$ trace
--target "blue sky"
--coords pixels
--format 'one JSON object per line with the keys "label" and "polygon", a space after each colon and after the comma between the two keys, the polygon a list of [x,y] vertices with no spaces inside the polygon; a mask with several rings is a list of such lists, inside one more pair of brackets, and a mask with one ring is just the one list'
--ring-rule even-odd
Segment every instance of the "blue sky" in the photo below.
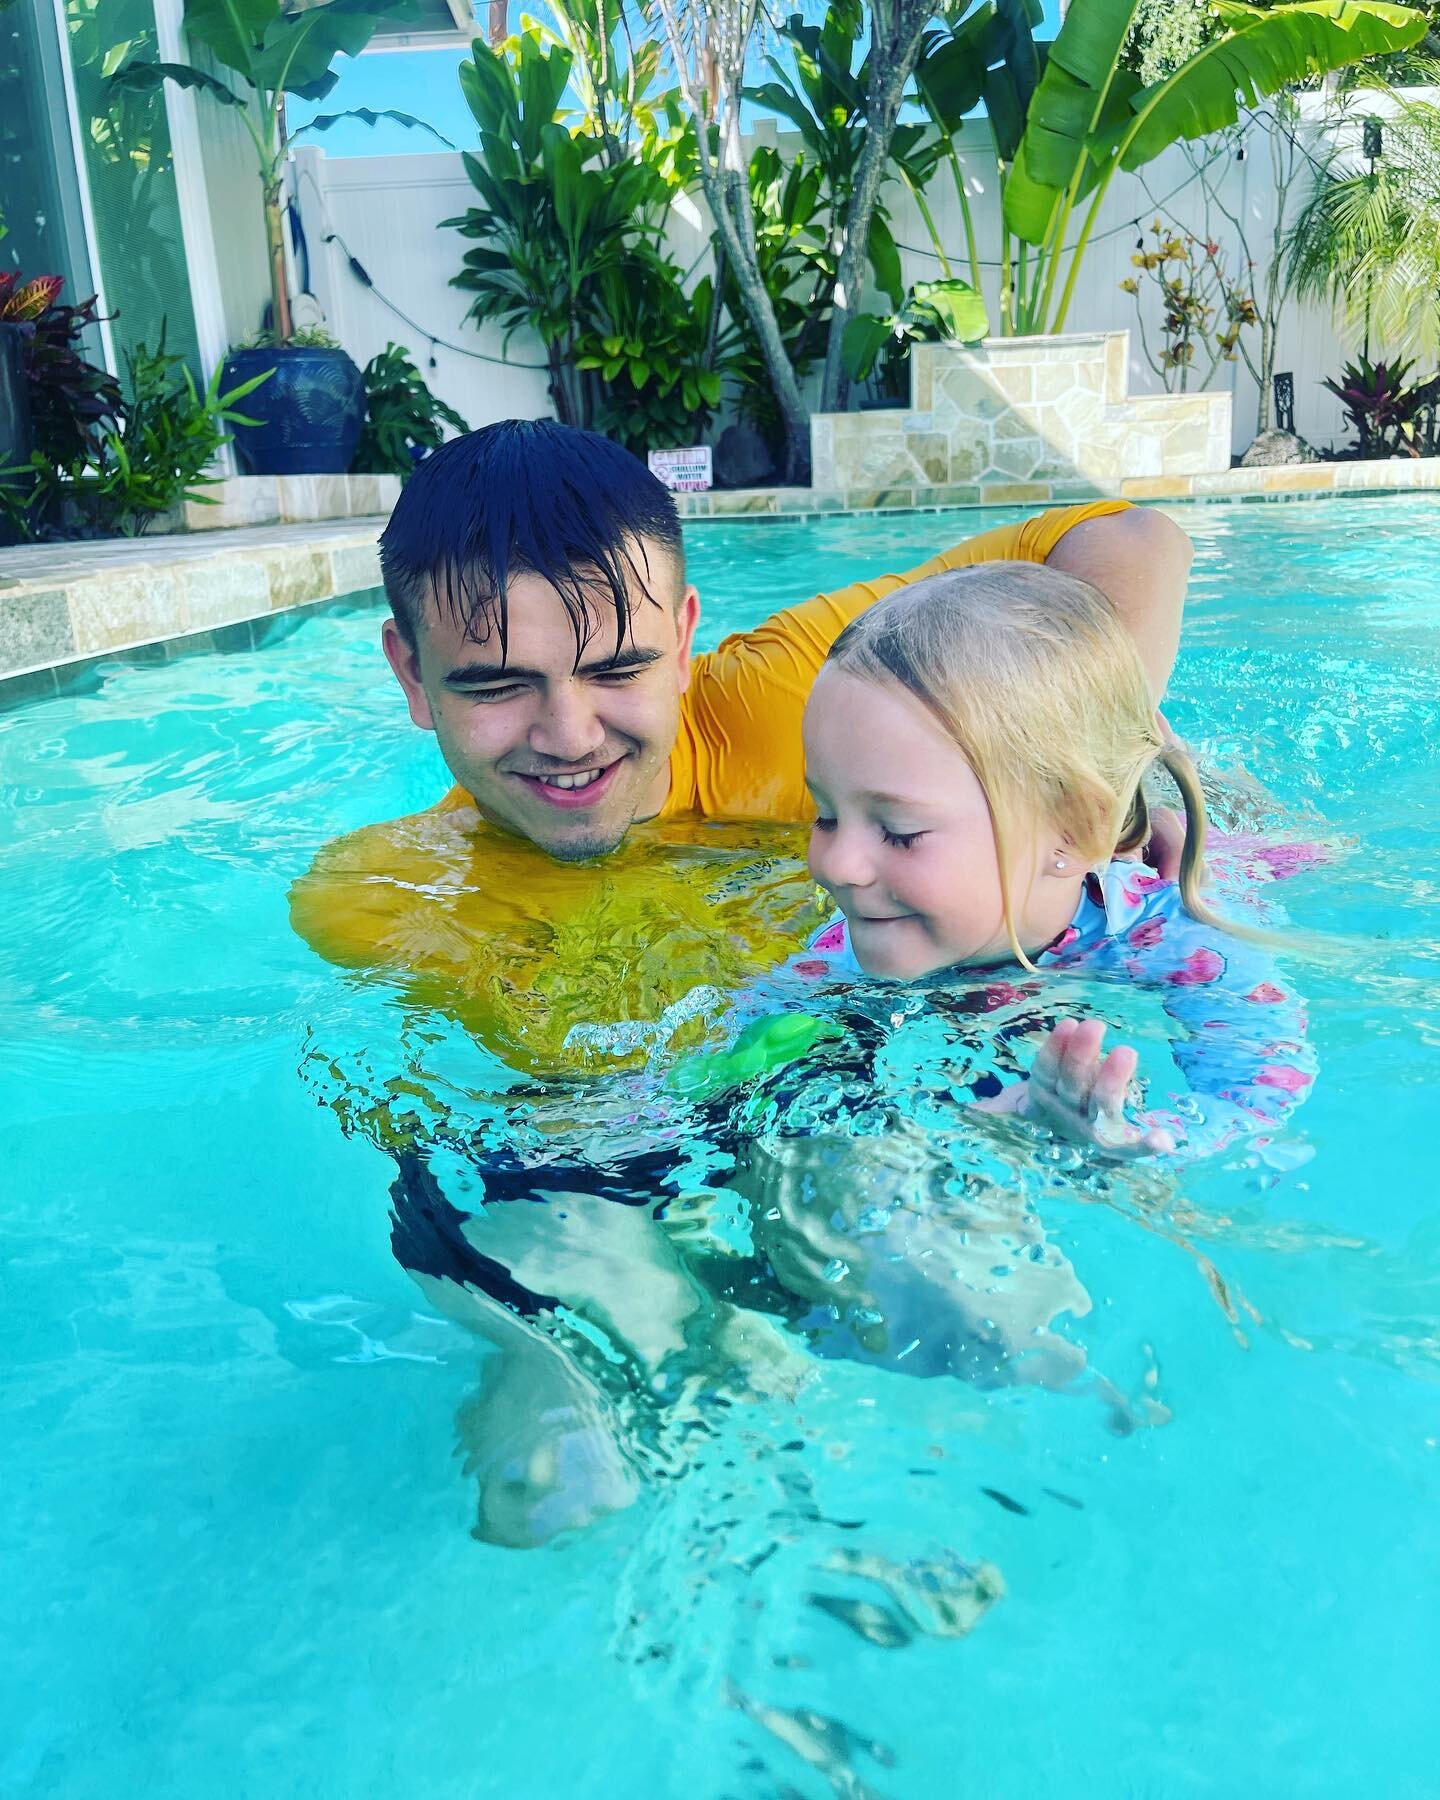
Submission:
{"label": "blue sky", "polygon": [[[339,61],[340,80],[325,101],[314,107],[296,101],[289,110],[292,130],[314,116],[359,107],[375,110],[394,109],[422,119],[464,150],[475,146],[474,125],[459,88],[458,69],[470,52],[451,49],[376,53]],[[357,121],[344,121],[325,132],[311,135],[305,140],[319,145],[331,156],[411,154],[445,149],[431,135],[384,120],[372,129]],[[1052,36],[1059,19],[1059,0],[1046,0],[1043,35]],[[511,20],[518,25],[518,7]]]}

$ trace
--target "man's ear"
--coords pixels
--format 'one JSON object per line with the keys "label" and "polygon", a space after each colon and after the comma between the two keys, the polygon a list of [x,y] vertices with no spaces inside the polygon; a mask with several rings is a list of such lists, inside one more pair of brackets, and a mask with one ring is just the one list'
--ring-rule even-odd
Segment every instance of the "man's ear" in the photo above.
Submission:
{"label": "man's ear", "polygon": [[683,693],[690,685],[692,669],[692,646],[701,611],[698,592],[693,585],[687,585],[677,610],[678,678],[679,691]]}
{"label": "man's ear", "polygon": [[405,694],[412,722],[420,729],[435,731],[434,720],[421,677],[418,650],[407,638],[393,616],[386,619],[382,627],[382,647],[387,660]]}

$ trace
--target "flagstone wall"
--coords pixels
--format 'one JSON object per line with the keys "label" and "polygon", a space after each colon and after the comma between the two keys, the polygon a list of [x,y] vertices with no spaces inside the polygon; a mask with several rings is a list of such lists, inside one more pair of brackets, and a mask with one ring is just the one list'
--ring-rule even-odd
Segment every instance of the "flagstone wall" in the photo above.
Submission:
{"label": "flagstone wall", "polygon": [[939,504],[1007,504],[1117,493],[1127,479],[1196,475],[1230,468],[1231,398],[1229,393],[1129,395],[1127,387],[1128,333],[1120,331],[1044,338],[991,340],[973,350],[951,345],[918,346],[912,353],[912,402],[910,408],[815,416],[812,421],[813,483],[818,490],[910,488]]}

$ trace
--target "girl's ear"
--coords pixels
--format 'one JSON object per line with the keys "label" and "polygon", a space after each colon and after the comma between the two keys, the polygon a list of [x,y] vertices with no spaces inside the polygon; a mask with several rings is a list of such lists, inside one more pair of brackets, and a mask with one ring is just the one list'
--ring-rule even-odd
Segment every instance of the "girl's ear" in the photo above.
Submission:
{"label": "girl's ear", "polygon": [[1042,868],[1042,875],[1060,879],[1073,879],[1086,874],[1088,866],[1068,837],[1058,837]]}

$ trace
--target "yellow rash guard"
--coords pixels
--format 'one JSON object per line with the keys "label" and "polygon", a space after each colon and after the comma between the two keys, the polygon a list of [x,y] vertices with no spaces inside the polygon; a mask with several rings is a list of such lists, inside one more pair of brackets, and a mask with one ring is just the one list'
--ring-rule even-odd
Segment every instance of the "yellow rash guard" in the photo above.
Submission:
{"label": "yellow rash guard", "polygon": [[804,783],[801,718],[806,697],[833,640],[851,619],[897,586],[980,560],[1044,560],[1072,525],[1120,510],[1123,503],[1102,502],[1050,512],[963,542],[912,571],[854,585],[781,612],[696,659],[670,761],[671,793],[657,818],[633,827],[619,850],[593,863],[563,863],[485,822],[459,786],[426,812],[362,829],[325,847],[290,894],[293,926],[325,959],[394,982],[408,1000],[455,1016],[511,1065],[541,1074],[585,1066],[565,1040],[575,1026],[650,1019],[703,983],[727,992],[790,954],[822,916],[802,859],[812,807]]}

